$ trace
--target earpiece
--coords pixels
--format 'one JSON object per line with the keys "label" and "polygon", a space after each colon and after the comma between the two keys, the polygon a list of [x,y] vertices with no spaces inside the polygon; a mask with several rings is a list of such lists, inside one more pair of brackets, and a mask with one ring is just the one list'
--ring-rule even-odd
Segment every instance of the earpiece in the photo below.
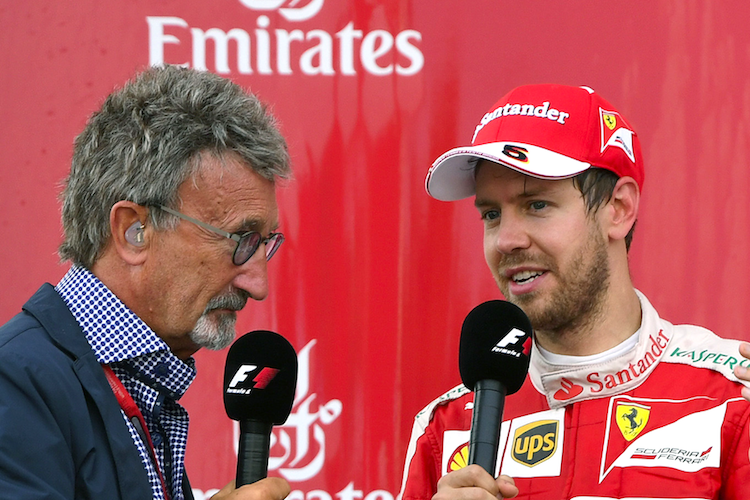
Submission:
{"label": "earpiece", "polygon": [[144,226],[140,221],[136,221],[126,230],[125,234],[125,238],[127,242],[135,246],[142,246],[144,243],[144,231],[143,233]]}

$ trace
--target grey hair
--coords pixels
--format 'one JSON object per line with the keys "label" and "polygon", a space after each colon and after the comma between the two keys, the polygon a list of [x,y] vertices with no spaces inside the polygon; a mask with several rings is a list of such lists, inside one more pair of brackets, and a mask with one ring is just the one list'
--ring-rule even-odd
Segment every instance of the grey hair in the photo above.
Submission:
{"label": "grey hair", "polygon": [[[144,206],[176,206],[178,188],[198,170],[202,152],[221,157],[226,153],[236,153],[254,172],[271,181],[291,176],[287,146],[277,127],[275,119],[255,96],[228,80],[211,73],[173,66],[148,68],[107,98],[100,109],[91,116],[84,130],[75,140],[71,169],[61,196],[64,239],[59,249],[60,257],[88,268],[100,257],[111,235],[109,218],[112,205],[125,199]],[[173,216],[155,209],[150,215],[157,230],[174,226]]]}

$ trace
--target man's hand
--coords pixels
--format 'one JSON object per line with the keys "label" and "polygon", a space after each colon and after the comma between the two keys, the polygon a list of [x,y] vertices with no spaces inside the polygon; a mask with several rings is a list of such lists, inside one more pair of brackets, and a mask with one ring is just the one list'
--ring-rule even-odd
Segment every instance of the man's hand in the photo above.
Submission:
{"label": "man's hand", "polygon": [[[750,382],[750,368],[742,367],[738,365],[734,369],[734,373],[741,381]],[[742,356],[750,360],[750,343],[744,342],[740,346],[739,351]],[[741,394],[746,400],[750,401],[750,388],[744,386],[741,390]]]}
{"label": "man's hand", "polygon": [[210,498],[213,500],[283,500],[290,493],[291,489],[289,484],[286,480],[276,477],[269,477],[253,483],[235,489],[235,480],[228,484],[220,491]]}
{"label": "man's hand", "polygon": [[[734,369],[734,373],[739,379],[743,381],[750,382],[750,368],[742,367],[738,365]],[[750,360],[750,343],[743,342],[740,346],[739,350],[741,355]],[[743,387],[741,393],[744,398],[750,401],[750,388],[746,387]]]}
{"label": "man's hand", "polygon": [[471,465],[465,468],[452,472],[444,476],[439,480],[437,493],[433,496],[432,500],[497,500],[501,498],[512,498],[518,495],[518,489],[511,478],[507,476],[501,476],[495,479],[481,467],[477,465]]}

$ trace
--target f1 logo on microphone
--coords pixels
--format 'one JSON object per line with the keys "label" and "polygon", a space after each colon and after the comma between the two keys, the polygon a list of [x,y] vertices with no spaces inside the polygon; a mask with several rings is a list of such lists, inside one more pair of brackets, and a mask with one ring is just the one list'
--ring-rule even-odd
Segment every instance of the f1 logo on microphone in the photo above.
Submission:
{"label": "f1 logo on microphone", "polygon": [[258,374],[253,378],[254,386],[246,389],[242,388],[237,388],[238,384],[245,381],[252,372],[259,367],[255,365],[241,365],[233,377],[227,389],[227,393],[249,394],[252,389],[264,389],[270,383],[279,371],[278,369],[267,367],[262,368]]}
{"label": "f1 logo on microphone", "polygon": [[509,355],[519,358],[522,353],[512,349],[507,347],[515,344],[527,334],[525,332],[517,328],[513,328],[492,348],[492,352]]}
{"label": "f1 logo on microphone", "polygon": [[515,344],[517,341],[525,335],[525,332],[517,328],[514,328],[508,332],[504,338],[499,341],[495,346],[499,348],[506,347],[511,344]]}

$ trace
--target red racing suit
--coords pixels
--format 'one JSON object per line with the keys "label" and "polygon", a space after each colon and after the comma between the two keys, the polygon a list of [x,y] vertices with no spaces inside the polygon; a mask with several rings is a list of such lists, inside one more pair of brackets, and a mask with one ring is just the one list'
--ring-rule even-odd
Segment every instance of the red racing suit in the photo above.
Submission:
{"label": "red racing suit", "polygon": [[[750,498],[750,404],[740,397],[741,385],[731,372],[734,365],[750,366],[750,361],[739,356],[737,341],[721,339],[706,329],[688,325],[673,325],[661,318],[641,293],[642,318],[637,347],[616,358],[597,363],[570,366],[550,365],[533,345],[529,375],[519,393],[506,397],[498,456],[500,473],[513,477],[520,491],[518,499],[543,500],[579,499],[711,499],[736,500]],[[399,500],[430,500],[441,476],[466,465],[474,394],[461,385],[436,399],[416,416],[407,455],[404,476]]]}

